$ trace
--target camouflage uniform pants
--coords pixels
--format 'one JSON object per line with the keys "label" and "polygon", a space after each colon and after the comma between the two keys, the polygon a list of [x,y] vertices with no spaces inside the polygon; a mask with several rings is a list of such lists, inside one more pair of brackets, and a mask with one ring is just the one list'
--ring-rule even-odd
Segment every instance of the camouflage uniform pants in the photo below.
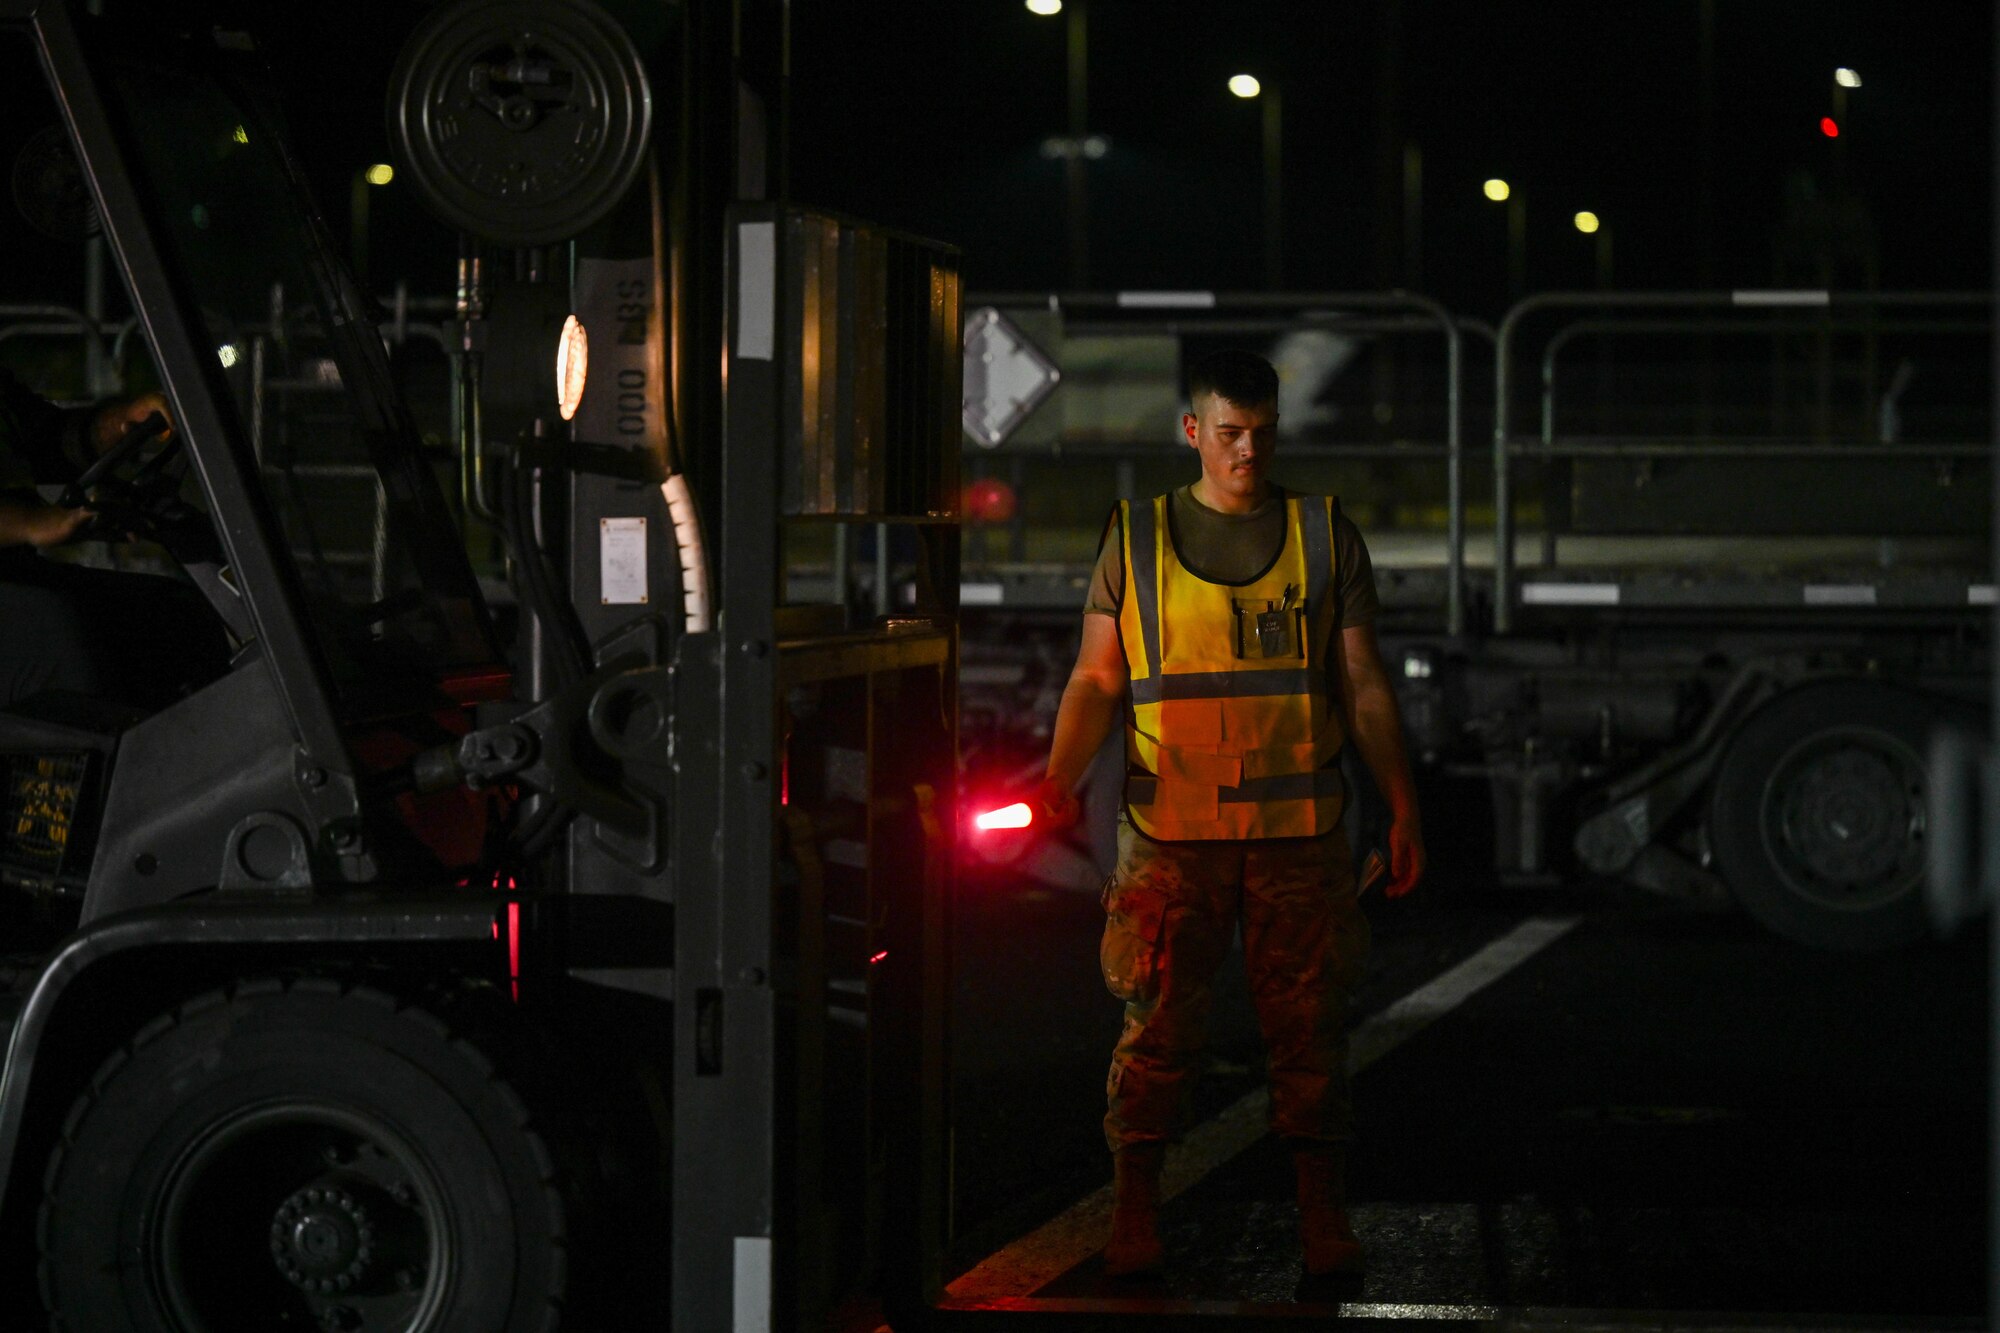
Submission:
{"label": "camouflage uniform pants", "polygon": [[1285,1137],[1344,1142],[1353,1134],[1345,1026],[1348,996],[1359,977],[1370,941],[1369,925],[1358,905],[1349,846],[1339,828],[1321,838],[1167,843],[1150,841],[1120,819],[1118,868],[1103,890],[1107,921],[1099,955],[1109,992],[1125,1002],[1124,1023],[1108,1075],[1105,1132],[1111,1149],[1172,1135],[1201,1056],[1214,976],[1227,955],[1236,922],[1241,919],[1249,984],[1266,1048],[1273,1132]]}

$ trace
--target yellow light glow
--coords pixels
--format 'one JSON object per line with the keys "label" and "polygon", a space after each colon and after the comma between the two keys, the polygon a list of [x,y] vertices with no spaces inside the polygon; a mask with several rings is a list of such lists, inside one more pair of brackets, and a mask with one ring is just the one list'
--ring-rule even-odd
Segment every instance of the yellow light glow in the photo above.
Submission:
{"label": "yellow light glow", "polygon": [[383,163],[377,163],[366,168],[363,174],[368,184],[376,186],[386,186],[394,180],[394,170],[391,165]]}
{"label": "yellow light glow", "polygon": [[1039,16],[1052,16],[1062,12],[1062,0],[1026,0],[1026,7],[1030,12]]}
{"label": "yellow light glow", "polygon": [[1261,92],[1261,82],[1254,76],[1246,73],[1232,76],[1227,85],[1230,92],[1240,98],[1249,99],[1257,97]]}
{"label": "yellow light glow", "polygon": [[566,319],[560,335],[556,355],[556,379],[559,411],[563,420],[571,420],[578,409],[586,384],[588,364],[588,341],[585,328],[572,313]]}
{"label": "yellow light glow", "polygon": [[1483,191],[1487,199],[1497,202],[1505,201],[1509,198],[1511,190],[1509,183],[1503,179],[1493,178],[1485,181],[1483,185]]}
{"label": "yellow light glow", "polygon": [[1846,88],[1858,88],[1862,86],[1862,81],[1857,71],[1851,68],[1842,67],[1835,70],[1834,78],[1839,85]]}
{"label": "yellow light glow", "polygon": [[246,128],[240,124],[234,127],[232,138],[237,144],[247,144],[249,140]]}
{"label": "yellow light glow", "polygon": [[1574,224],[1579,232],[1589,234],[1597,232],[1600,227],[1600,220],[1595,213],[1587,211],[1580,211],[1574,215]]}

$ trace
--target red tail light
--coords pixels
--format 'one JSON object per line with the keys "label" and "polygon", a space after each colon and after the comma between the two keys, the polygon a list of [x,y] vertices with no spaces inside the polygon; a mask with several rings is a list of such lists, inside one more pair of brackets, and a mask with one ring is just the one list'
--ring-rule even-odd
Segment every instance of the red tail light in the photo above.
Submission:
{"label": "red tail light", "polygon": [[1026,802],[1016,802],[1009,805],[978,814],[973,822],[979,831],[1028,828],[1033,822],[1033,810]]}

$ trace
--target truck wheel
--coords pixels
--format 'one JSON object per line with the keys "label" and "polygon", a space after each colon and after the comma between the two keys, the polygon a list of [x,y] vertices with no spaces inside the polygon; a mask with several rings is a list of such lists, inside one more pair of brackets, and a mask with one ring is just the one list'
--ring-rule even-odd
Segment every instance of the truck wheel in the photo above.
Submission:
{"label": "truck wheel", "polygon": [[1926,859],[1928,785],[1925,757],[1929,734],[1951,704],[1872,682],[1840,681],[1801,687],[1779,697],[1751,716],[1728,746],[1716,776],[1708,826],[1720,874],[1749,913],[1768,928],[1796,942],[1822,949],[1866,950],[1909,944],[1927,931],[1922,891]]}
{"label": "truck wheel", "polygon": [[564,1218],[551,1160],[520,1099],[479,1052],[435,1017],[377,992],[308,979],[261,982],[202,997],[154,1021],[105,1064],[71,1110],[49,1166],[39,1224],[42,1290],[54,1328],[75,1333],[270,1333],[286,1329],[414,1332],[553,1330],[565,1277]]}

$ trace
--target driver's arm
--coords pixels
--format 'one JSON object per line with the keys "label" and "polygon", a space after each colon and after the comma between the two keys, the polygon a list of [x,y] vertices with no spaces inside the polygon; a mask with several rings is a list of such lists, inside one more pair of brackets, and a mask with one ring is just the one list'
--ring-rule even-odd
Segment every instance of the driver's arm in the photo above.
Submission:
{"label": "driver's arm", "polygon": [[72,539],[92,515],[87,508],[67,509],[45,503],[31,493],[8,492],[0,494],[0,548],[24,545],[42,548],[60,545]]}
{"label": "driver's arm", "polygon": [[130,428],[156,412],[167,420],[169,428],[162,438],[171,438],[173,421],[165,396],[157,391],[107,401],[90,408],[62,409],[23,385],[5,368],[0,366],[0,485],[67,483],[92,460],[113,448]]}
{"label": "driver's arm", "polygon": [[46,548],[71,541],[91,517],[88,508],[67,508],[43,503],[30,488],[34,483],[63,483],[73,478],[81,464],[115,446],[128,428],[156,412],[170,418],[164,396],[156,392],[108,402],[87,410],[65,411],[22,385],[11,373],[0,367],[0,487],[18,487],[0,491],[0,548],[23,546]]}
{"label": "driver's arm", "polygon": [[25,387],[6,369],[0,367],[0,484],[11,486],[62,483],[75,475],[79,450],[73,447],[86,433],[87,413],[67,412]]}

